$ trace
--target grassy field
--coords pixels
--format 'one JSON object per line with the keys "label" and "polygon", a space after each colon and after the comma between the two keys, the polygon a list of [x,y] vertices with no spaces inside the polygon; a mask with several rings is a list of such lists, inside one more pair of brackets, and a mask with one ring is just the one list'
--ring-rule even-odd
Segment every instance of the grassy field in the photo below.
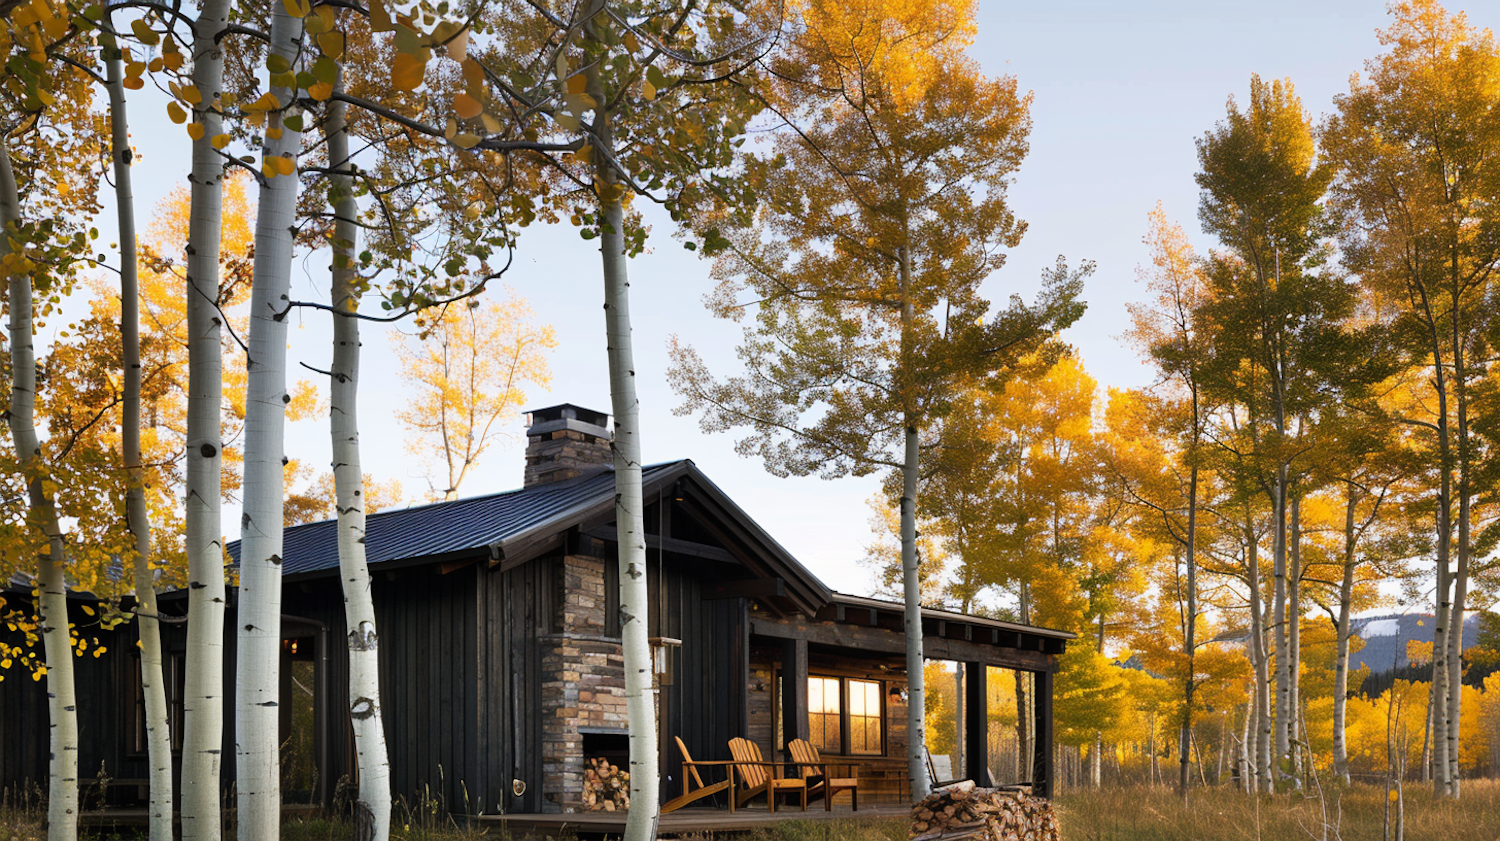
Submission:
{"label": "grassy field", "polygon": [[[1196,790],[1187,808],[1169,788],[1133,788],[1071,793],[1057,800],[1063,841],[1366,841],[1385,840],[1384,789],[1357,785],[1347,790],[1327,792],[1326,803],[1315,797],[1252,797],[1230,790]],[[1405,790],[1405,841],[1495,841],[1500,838],[1500,781],[1465,781],[1463,798],[1457,803],[1435,801],[1429,787],[1412,785]]]}
{"label": "grassy field", "polygon": [[[1057,799],[1063,841],[1382,841],[1386,839],[1382,788],[1357,786],[1343,791],[1329,791],[1326,801],[1307,796],[1250,797],[1231,790],[1197,789],[1186,807],[1169,788],[1128,788],[1068,793]],[[1456,803],[1435,801],[1427,787],[1414,785],[1407,788],[1405,841],[1497,841],[1500,837],[1500,781],[1466,781],[1463,799]],[[903,819],[852,819],[840,821],[789,821],[735,837],[735,841],[905,841],[907,825]],[[524,841],[479,832],[448,820],[408,813],[398,815],[391,835],[397,841]],[[0,808],[0,841],[44,841],[43,814],[38,808],[16,808]],[[283,841],[342,841],[352,830],[344,820],[289,819],[283,827]],[[95,839],[119,838],[115,832],[86,832]]]}

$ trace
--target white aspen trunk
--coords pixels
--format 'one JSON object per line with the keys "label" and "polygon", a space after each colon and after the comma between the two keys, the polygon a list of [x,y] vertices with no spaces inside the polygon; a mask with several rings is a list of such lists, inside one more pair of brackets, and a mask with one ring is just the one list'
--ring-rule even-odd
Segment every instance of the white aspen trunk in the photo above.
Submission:
{"label": "white aspen trunk", "polygon": [[925,683],[920,593],[919,561],[916,545],[916,513],[919,474],[919,441],[917,428],[909,418],[906,426],[903,470],[903,492],[900,511],[908,692],[907,710],[908,754],[908,772],[910,776],[912,802],[918,802],[930,793],[931,783],[926,772],[925,753]]}
{"label": "white aspen trunk", "polygon": [[[650,614],[642,483],[642,454],[639,401],[636,386],[629,301],[628,257],[625,251],[623,189],[606,160],[613,158],[612,130],[607,112],[596,117],[595,136],[608,155],[598,155],[595,177],[602,223],[600,246],[604,283],[608,365],[614,423],[612,446],[615,474],[620,616],[629,738],[631,802],[623,841],[650,841],[656,837],[660,802],[655,689],[647,621]],[[606,101],[597,68],[588,71],[587,90],[598,102]],[[602,10],[602,0],[595,0],[594,7]]]}
{"label": "white aspen trunk", "polygon": [[1302,731],[1300,688],[1300,621],[1302,614],[1300,592],[1302,570],[1300,558],[1300,497],[1293,497],[1290,507],[1287,590],[1287,663],[1289,728],[1290,734],[1291,750],[1287,772],[1294,784],[1299,786],[1302,774],[1302,751],[1299,745],[1305,745],[1305,735]]}
{"label": "white aspen trunk", "polygon": [[1273,769],[1276,781],[1286,780],[1290,775],[1290,666],[1287,626],[1287,543],[1286,524],[1287,468],[1282,464],[1278,469],[1273,500],[1274,535],[1273,548],[1272,638],[1275,662],[1274,721],[1274,748]]}
{"label": "white aspen trunk", "polygon": [[[386,841],[389,836],[391,807],[390,770],[383,728],[379,682],[378,640],[370,574],[366,563],[363,482],[358,425],[358,394],[360,355],[357,278],[354,264],[358,231],[353,179],[349,174],[334,175],[332,203],[335,216],[332,269],[333,347],[330,392],[330,424],[338,526],[338,550],[345,605],[349,661],[349,709],[357,754],[358,784],[355,841]],[[345,173],[352,172],[343,101],[330,100],[326,130],[330,167]]]}
{"label": "white aspen trunk", "polygon": [[[1190,786],[1188,749],[1192,731],[1194,698],[1196,686],[1195,673],[1197,598],[1196,538],[1198,466],[1190,467],[1186,545],[1186,611],[1183,641],[1186,669],[1184,684],[1184,714],[1179,739],[1179,766],[1178,785],[1180,795],[1186,803]],[[1196,438],[1199,425],[1196,390],[1193,397],[1194,415],[1194,451],[1197,444]]]}
{"label": "white aspen trunk", "polygon": [[[43,484],[46,471],[35,426],[36,368],[33,328],[33,289],[30,275],[16,272],[4,280],[8,294],[11,378],[7,420],[28,492],[29,518],[40,526],[47,539],[47,548],[37,557],[38,621],[42,632],[49,717],[50,745],[47,841],[75,841],[78,834],[78,730],[76,689],[64,574],[65,545],[56,509]],[[18,190],[4,136],[0,138],[0,231],[21,221]],[[0,258],[12,253],[8,237],[0,237]]]}
{"label": "white aspen trunk", "polygon": [[144,703],[149,785],[148,808],[148,829],[150,841],[173,841],[173,794],[171,738],[165,692],[160,625],[154,575],[150,565],[151,534],[142,474],[141,431],[141,393],[142,381],[139,328],[139,292],[136,232],[131,174],[131,153],[123,78],[123,61],[119,50],[110,50],[106,63],[107,89],[110,102],[111,155],[117,204],[120,256],[122,357],[123,361],[122,458],[130,477],[126,501],[127,522],[134,539],[133,572],[140,651],[141,684]]}
{"label": "white aspen trunk", "polygon": [[1336,656],[1333,693],[1332,753],[1335,776],[1342,785],[1350,784],[1347,750],[1346,725],[1350,631],[1354,585],[1355,517],[1358,496],[1352,481],[1346,488],[1347,493],[1344,532],[1344,547],[1342,577],[1340,582],[1338,615],[1336,625]]}
{"label": "white aspen trunk", "polygon": [[1252,685],[1245,708],[1245,717],[1239,754],[1240,786],[1242,791],[1249,793],[1257,790],[1254,774],[1254,758],[1256,754],[1255,742],[1256,734],[1255,726],[1256,710],[1255,700],[1257,694]]}
{"label": "white aspen trunk", "polygon": [[[900,517],[907,679],[908,683],[907,732],[908,770],[913,804],[930,794],[931,783],[925,770],[925,680],[920,571],[917,543],[916,519],[920,476],[920,446],[918,418],[914,409],[908,405],[904,419],[904,450],[902,468],[903,489],[900,504]],[[899,268],[901,284],[901,366],[910,366],[910,348],[913,337],[915,314],[910,290],[912,273],[910,248],[903,244],[899,252]]]}
{"label": "white aspen trunk", "polygon": [[222,832],[220,786],[223,750],[225,581],[221,523],[222,381],[221,315],[216,308],[219,297],[223,164],[210,140],[222,131],[222,115],[212,107],[221,95],[223,54],[215,38],[226,26],[232,0],[204,0],[196,25],[193,47],[193,83],[204,97],[193,118],[205,128],[202,137],[193,143],[185,305],[189,359],[185,467],[185,544],[188,567],[188,623],[184,681],[180,824],[182,841],[219,841]]}
{"label": "white aspen trunk", "polygon": [[1448,724],[1446,730],[1448,762],[1447,780],[1449,796],[1456,799],[1461,793],[1460,744],[1462,689],[1462,646],[1470,564],[1471,493],[1470,447],[1468,419],[1467,375],[1462,341],[1455,312],[1454,341],[1455,372],[1453,380],[1455,391],[1458,461],[1457,501],[1458,507],[1457,540],[1452,613],[1448,629],[1448,693],[1446,704]]}
{"label": "white aspen trunk", "polygon": [[[286,390],[286,329],[298,181],[296,175],[274,175],[263,180],[259,193],[248,342],[243,501],[237,641],[235,720],[238,841],[278,841],[280,825],[279,724],[281,574],[283,534],[285,410],[290,398]],[[288,14],[283,3],[272,2],[271,52],[294,66],[303,34],[302,20]],[[301,134],[286,127],[281,112],[269,114],[267,129],[282,128],[279,138],[267,137],[263,153],[266,159],[281,155],[295,161]],[[282,103],[290,104],[297,91],[274,86],[271,91]]]}
{"label": "white aspen trunk", "polygon": [[960,663],[955,670],[955,752],[961,756],[962,762],[958,770],[960,778],[968,777],[975,779],[976,783],[983,784],[983,780],[975,776],[979,769],[970,767],[971,765],[966,737],[966,732],[965,664]]}
{"label": "white aspen trunk", "polygon": [[1448,792],[1448,707],[1447,703],[1449,671],[1447,666],[1448,622],[1451,606],[1449,600],[1450,576],[1447,571],[1447,552],[1440,546],[1438,566],[1432,672],[1433,677],[1430,689],[1429,706],[1431,713],[1432,778],[1435,797],[1445,797]]}
{"label": "white aspen trunk", "polygon": [[1255,777],[1258,790],[1269,794],[1273,788],[1272,765],[1273,737],[1273,724],[1271,720],[1269,667],[1264,637],[1265,631],[1260,589],[1258,550],[1253,530],[1247,528],[1246,533],[1251,622],[1251,655],[1256,693]]}

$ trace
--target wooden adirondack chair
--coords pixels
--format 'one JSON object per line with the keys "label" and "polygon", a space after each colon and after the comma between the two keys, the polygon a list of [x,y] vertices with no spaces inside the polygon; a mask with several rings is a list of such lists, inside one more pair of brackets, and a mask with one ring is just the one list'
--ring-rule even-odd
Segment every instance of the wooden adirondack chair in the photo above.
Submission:
{"label": "wooden adirondack chair", "polygon": [[[734,762],[720,761],[697,762],[693,760],[686,746],[680,737],[673,737],[683,758],[682,769],[683,794],[665,803],[661,808],[662,813],[672,812],[689,804],[723,791],[732,789],[734,781]],[[726,768],[728,778],[710,785],[705,784],[697,769],[701,766],[721,766]],[[734,797],[731,790],[730,798]]]}
{"label": "wooden adirondack chair", "polygon": [[775,773],[777,765],[764,761],[758,745],[744,738],[736,738],[729,741],[731,753],[734,758],[734,766],[741,785],[735,790],[734,799],[737,806],[743,806],[752,798],[763,793],[768,797],[769,810],[775,813],[778,794],[801,794],[802,811],[807,811],[807,782],[802,778],[778,778]]}
{"label": "wooden adirondack chair", "polygon": [[[801,775],[808,787],[808,798],[824,797],[826,811],[831,811],[833,796],[842,791],[850,791],[852,799],[852,809],[858,811],[858,779],[854,776],[835,778],[829,772],[831,764],[823,761],[816,746],[805,740],[795,738],[788,745],[791,755],[801,771]],[[853,775],[853,763],[838,763],[836,767],[844,767]]]}

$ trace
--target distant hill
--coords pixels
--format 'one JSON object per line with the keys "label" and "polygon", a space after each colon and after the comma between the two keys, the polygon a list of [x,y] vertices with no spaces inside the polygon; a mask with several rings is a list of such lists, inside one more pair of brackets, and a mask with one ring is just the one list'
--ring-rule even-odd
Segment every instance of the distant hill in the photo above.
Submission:
{"label": "distant hill", "polygon": [[[1407,642],[1414,641],[1432,643],[1435,626],[1432,614],[1389,614],[1353,619],[1351,625],[1352,633],[1364,642],[1363,648],[1351,656],[1351,669],[1367,666],[1374,675],[1408,667]],[[1462,647],[1466,651],[1475,644],[1477,638],[1479,615],[1472,613],[1465,617]]]}

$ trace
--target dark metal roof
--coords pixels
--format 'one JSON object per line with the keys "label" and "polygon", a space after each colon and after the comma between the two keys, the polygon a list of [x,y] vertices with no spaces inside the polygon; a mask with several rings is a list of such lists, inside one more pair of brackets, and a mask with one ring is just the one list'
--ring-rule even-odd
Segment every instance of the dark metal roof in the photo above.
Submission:
{"label": "dark metal roof", "polygon": [[[614,471],[609,467],[588,476],[491,495],[379,512],[366,517],[366,560],[371,567],[440,562],[482,556],[506,570],[553,550],[568,529],[613,523],[615,500]],[[786,580],[793,605],[810,614],[828,602],[833,593],[752,519],[688,459],[644,467],[642,476],[643,494],[648,498],[674,485],[682,488],[690,510],[704,518],[729,552],[755,575]],[[318,576],[338,569],[337,521],[331,520],[286,528],[283,539],[283,574],[287,576]],[[238,540],[226,547],[236,564],[239,558]]]}
{"label": "dark metal roof", "polygon": [[[384,511],[369,515],[366,522],[366,558],[369,565],[392,564],[403,561],[432,561],[485,554],[498,558],[495,549],[557,521],[560,531],[568,527],[569,516],[614,503],[614,475],[611,469],[578,479],[466,499]],[[284,530],[283,575],[293,575],[333,570],[338,568],[337,525],[335,519],[291,527]],[[649,485],[691,462],[675,462],[645,467],[642,481]],[[239,558],[239,541],[232,541],[226,548],[237,563]]]}

